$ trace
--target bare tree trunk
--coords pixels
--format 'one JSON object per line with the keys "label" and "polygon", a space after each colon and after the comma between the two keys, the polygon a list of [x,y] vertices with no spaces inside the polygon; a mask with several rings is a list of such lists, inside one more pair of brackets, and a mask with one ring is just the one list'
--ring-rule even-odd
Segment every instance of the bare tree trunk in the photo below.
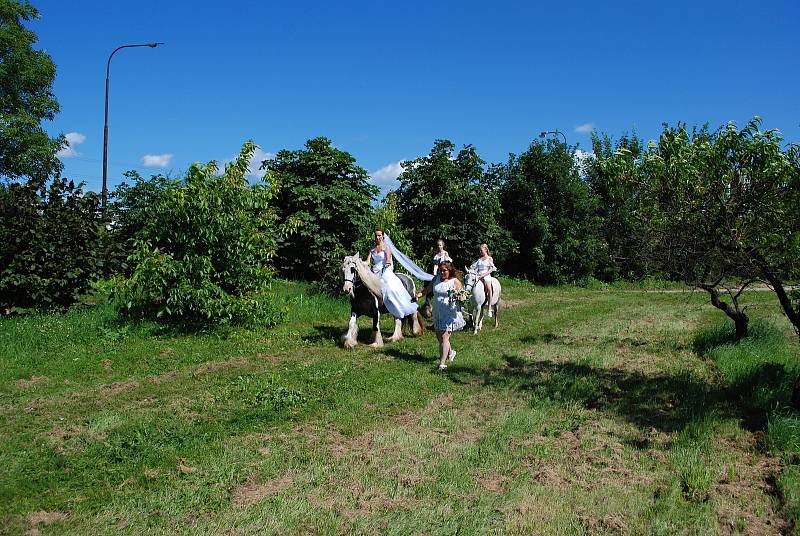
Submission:
{"label": "bare tree trunk", "polygon": [[795,310],[780,278],[775,274],[766,268],[762,268],[762,272],[766,280],[769,282],[777,296],[782,309],[793,326],[796,333],[800,338],[800,310]]}
{"label": "bare tree trunk", "polygon": [[734,306],[720,299],[719,292],[715,285],[698,284],[698,286],[709,293],[712,305],[721,310],[730,318],[734,321],[735,327],[735,340],[740,340],[747,335],[749,319],[745,312],[739,308],[737,298],[739,294],[734,297],[732,301]]}

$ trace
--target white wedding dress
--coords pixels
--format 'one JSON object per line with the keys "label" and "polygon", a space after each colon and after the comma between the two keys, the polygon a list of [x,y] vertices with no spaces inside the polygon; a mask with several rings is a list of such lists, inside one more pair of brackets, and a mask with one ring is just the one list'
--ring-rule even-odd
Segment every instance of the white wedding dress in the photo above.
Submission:
{"label": "white wedding dress", "polygon": [[371,257],[373,264],[372,271],[381,278],[383,285],[383,300],[386,307],[390,314],[397,318],[403,318],[416,312],[417,310],[417,304],[411,301],[411,297],[403,285],[402,281],[394,274],[392,265],[386,265],[386,251],[374,252],[373,250]]}

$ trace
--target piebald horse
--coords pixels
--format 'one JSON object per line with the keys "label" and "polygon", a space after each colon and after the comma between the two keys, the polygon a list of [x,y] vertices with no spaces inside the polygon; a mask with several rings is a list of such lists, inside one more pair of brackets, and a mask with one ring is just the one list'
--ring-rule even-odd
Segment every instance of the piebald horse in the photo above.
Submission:
{"label": "piebald horse", "polygon": [[475,334],[482,329],[482,325],[484,318],[484,307],[490,308],[493,314],[495,322],[496,329],[499,325],[498,311],[502,288],[498,280],[494,278],[491,279],[492,291],[492,303],[488,305],[486,297],[484,283],[479,280],[477,270],[473,268],[465,268],[465,282],[464,287],[471,296],[468,302],[468,308],[472,317],[473,323],[473,333]]}
{"label": "piebald horse", "polygon": [[[369,345],[378,349],[384,344],[379,325],[380,315],[389,313],[382,300],[382,283],[380,278],[370,270],[357,254],[345,257],[342,264],[344,279],[343,292],[350,294],[351,313],[348,330],[342,338],[342,343],[345,348],[352,349],[357,345],[358,328],[357,321],[358,316],[368,316],[372,319],[373,329],[373,342]],[[418,311],[404,319],[396,318],[394,332],[387,342],[394,342],[403,338],[402,327],[403,323],[410,325],[412,333],[416,336],[422,335],[424,331],[422,317]],[[412,279],[403,273],[396,274],[413,301],[417,293]]]}

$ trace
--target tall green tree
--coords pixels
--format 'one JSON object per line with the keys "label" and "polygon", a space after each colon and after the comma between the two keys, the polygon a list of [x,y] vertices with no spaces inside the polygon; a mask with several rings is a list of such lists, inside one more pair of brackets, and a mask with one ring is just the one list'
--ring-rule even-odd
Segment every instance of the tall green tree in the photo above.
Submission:
{"label": "tall green tree", "polygon": [[44,51],[34,50],[33,45],[38,41],[35,33],[26,28],[23,24],[39,18],[39,11],[28,3],[15,0],[0,0],[0,179],[13,180],[29,178],[42,181],[61,170],[62,166],[56,154],[65,144],[64,137],[51,138],[41,126],[43,120],[52,120],[60,109],[52,89],[56,68],[51,58]]}
{"label": "tall green tree", "polygon": [[536,140],[520,156],[510,155],[508,162],[501,168],[503,185],[500,197],[503,210],[503,223],[518,244],[518,251],[509,259],[508,268],[512,273],[544,283],[560,283],[576,281],[594,274],[600,260],[605,254],[599,235],[599,222],[595,215],[595,204],[587,186],[581,177],[579,167],[572,153],[554,140],[541,141]]}
{"label": "tall green tree", "polygon": [[100,238],[102,229],[98,196],[92,192],[83,192],[82,185],[57,177],[47,182],[28,181],[24,183],[14,182],[0,185],[0,312],[29,309],[46,310],[66,308],[76,302],[81,294],[87,291],[90,283],[103,270]]}
{"label": "tall green tree", "polygon": [[785,288],[786,280],[800,275],[796,256],[800,253],[800,193],[795,148],[783,151],[778,131],[761,129],[761,120],[756,118],[741,129],[731,123],[711,132],[707,127],[688,130],[683,123],[673,127],[666,125],[658,141],[639,158],[623,151],[603,162],[605,173],[618,175],[634,182],[640,193],[638,212],[645,232],[639,245],[643,253],[649,256],[664,270],[709,293],[713,305],[727,314],[735,323],[737,339],[747,335],[749,318],[739,300],[742,290],[752,283],[761,280],[769,282],[775,290],[788,317],[798,330],[800,320]]}
{"label": "tall green tree", "polygon": [[418,259],[431,260],[435,241],[440,238],[445,240],[449,253],[459,266],[468,263],[476,258],[478,245],[484,242],[489,244],[496,261],[501,262],[513,247],[507,234],[499,224],[501,209],[498,198],[499,184],[496,174],[490,173],[474,147],[470,145],[465,146],[454,156],[455,145],[448,140],[436,140],[429,155],[401,163],[404,171],[399,177],[400,186],[396,192],[399,223],[411,232],[414,254]]}
{"label": "tall green tree", "polygon": [[607,134],[592,133],[593,158],[589,159],[586,166],[586,179],[591,195],[595,198],[597,214],[601,221],[600,232],[607,254],[605,258],[601,259],[597,268],[597,277],[610,282],[619,278],[637,279],[650,275],[648,259],[640,254],[639,242],[642,234],[641,222],[637,215],[637,207],[639,195],[638,185],[627,176],[608,172],[601,163],[617,154],[625,154],[634,159],[640,158],[645,150],[644,142],[634,133],[622,135],[616,142]]}
{"label": "tall green tree", "polygon": [[281,221],[291,218],[299,223],[296,232],[279,241],[275,265],[281,275],[309,280],[319,280],[332,270],[337,270],[345,252],[350,252],[358,239],[368,231],[367,227],[372,209],[371,204],[378,192],[378,188],[368,182],[369,176],[366,170],[360,167],[349,153],[333,147],[329,138],[320,137],[307,141],[304,149],[294,151],[282,150],[271,160],[266,161],[261,165],[269,172],[265,178],[270,184],[276,210]]}

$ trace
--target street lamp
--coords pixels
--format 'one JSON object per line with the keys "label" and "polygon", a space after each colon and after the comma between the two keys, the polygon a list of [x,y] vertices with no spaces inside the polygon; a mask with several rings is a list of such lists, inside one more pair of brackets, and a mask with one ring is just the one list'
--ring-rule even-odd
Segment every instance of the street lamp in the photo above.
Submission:
{"label": "street lamp", "polygon": [[543,131],[539,134],[540,138],[545,138],[546,135],[551,134],[560,134],[563,138],[565,147],[567,147],[567,142],[566,137],[564,133],[558,130],[553,130],[555,131]]}
{"label": "street lamp", "polygon": [[147,47],[154,48],[165,43],[158,42],[153,43],[135,44],[121,46],[117,48],[110,54],[107,62],[107,66],[105,90],[105,113],[104,134],[103,157],[102,200],[102,207],[105,211],[107,203],[107,163],[108,141],[108,112],[109,90],[109,81],[110,63],[113,56],[116,52],[124,48],[143,47]]}

